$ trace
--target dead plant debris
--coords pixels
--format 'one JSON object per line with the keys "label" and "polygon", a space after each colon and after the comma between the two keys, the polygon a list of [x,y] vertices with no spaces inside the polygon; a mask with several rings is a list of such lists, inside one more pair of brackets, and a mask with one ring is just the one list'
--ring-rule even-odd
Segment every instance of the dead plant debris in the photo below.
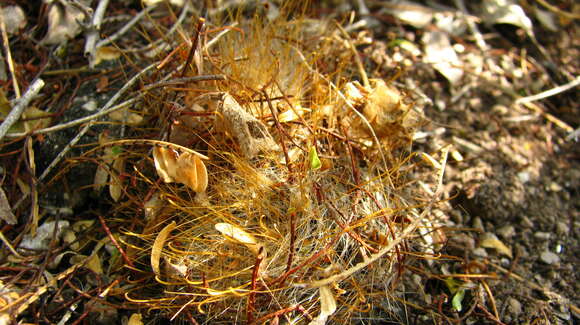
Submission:
{"label": "dead plant debris", "polygon": [[578,321],[578,218],[578,98],[578,5],[572,1],[423,1],[240,1],[95,1],[49,0],[1,5],[0,26],[3,43],[0,67],[0,168],[0,324],[23,323],[58,324],[144,324],[166,320],[192,323],[305,324],[574,323]]}

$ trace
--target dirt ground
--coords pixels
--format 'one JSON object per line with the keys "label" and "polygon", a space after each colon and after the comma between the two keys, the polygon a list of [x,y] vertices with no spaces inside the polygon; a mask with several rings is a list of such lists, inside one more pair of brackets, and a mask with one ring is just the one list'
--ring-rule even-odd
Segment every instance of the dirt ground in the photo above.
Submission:
{"label": "dirt ground", "polygon": [[[468,1],[466,10],[476,17],[477,33],[460,22],[464,32],[449,33],[449,46],[457,56],[462,76],[453,81],[429,62],[425,53],[426,37],[444,28],[431,22],[421,26],[404,21],[404,15],[377,1],[365,1],[369,13],[361,12],[360,1],[329,1],[312,6],[308,15],[318,19],[335,19],[347,27],[351,11],[355,22],[366,21],[362,25],[348,29],[369,77],[389,80],[406,94],[408,100],[420,106],[426,120],[416,132],[412,150],[437,156],[442,147],[451,144],[438,220],[439,245],[435,261],[419,260],[413,262],[403,277],[396,296],[408,304],[399,303],[390,312],[369,318],[354,318],[350,323],[371,324],[435,324],[454,323],[477,324],[576,324],[580,317],[579,253],[580,159],[579,136],[570,136],[580,125],[578,87],[526,103],[515,104],[517,100],[572,82],[578,79],[580,42],[577,3],[550,0],[552,10],[526,1],[519,1],[533,22],[533,38],[517,24],[487,23],[476,5]],[[81,105],[90,97],[100,108],[135,72],[130,69],[119,72],[114,63],[106,62],[89,71],[59,77],[43,74],[48,83],[42,92],[54,91],[54,98],[43,99],[43,104],[54,106],[52,124],[68,122],[93,113]],[[12,56],[17,65],[18,79],[29,81],[48,70],[85,69],[87,65],[82,53],[84,38],[78,35],[65,46],[68,55],[57,57],[54,51],[58,45],[43,45],[36,42],[47,29],[42,11],[48,7],[28,4],[23,6],[28,18],[28,26],[10,37]],[[24,138],[4,139],[2,150],[3,174],[35,171],[38,177],[81,128],[77,127],[35,137],[36,167],[26,163]],[[21,322],[57,323],[63,317],[52,297],[61,294],[99,311],[101,323],[128,317],[128,311],[113,311],[104,304],[82,301],[81,287],[75,292],[54,287],[40,294],[22,315]],[[79,190],[74,198],[65,198],[58,191],[40,194],[43,208],[68,216],[65,210],[94,209],[109,206],[110,202],[99,202],[102,198]],[[20,277],[30,278],[30,270],[44,270],[51,261],[39,259],[20,264],[10,261],[7,246],[2,246],[0,273],[5,282],[16,283]],[[460,312],[453,305],[449,285],[432,275],[461,274],[486,275],[476,288],[467,288]],[[73,172],[77,181],[69,183],[78,189],[92,185],[95,170],[76,166],[72,171],[57,169],[53,172]],[[136,1],[124,1],[109,5],[107,16],[135,15],[140,9]],[[104,127],[96,125],[67,156],[78,157],[87,150],[82,144],[95,143]],[[424,8],[457,14],[456,4],[464,1],[417,1]],[[534,16],[532,8],[539,8],[555,17],[557,28],[551,31]],[[18,233],[21,228],[2,223],[2,232],[8,241],[22,240]],[[20,197],[15,180],[11,187],[3,185],[13,208]],[[432,179],[432,171],[426,168],[414,171],[410,178],[420,180]],[[72,312],[71,324],[77,319],[88,324],[95,320],[80,312]],[[13,98],[12,84],[9,76],[1,83],[7,98]],[[15,214],[26,221],[30,212],[26,202]],[[134,46],[141,40],[135,33],[123,40]],[[95,287],[115,280],[104,274]],[[575,18],[565,20],[560,12],[575,12]],[[149,324],[168,321],[160,317],[153,317]],[[109,22],[103,33],[112,33],[111,26],[119,26]],[[66,278],[67,282],[82,286],[82,281]],[[15,159],[22,170],[13,171]],[[10,291],[9,286],[3,286],[3,295]],[[475,283],[466,276],[462,283]],[[152,27],[145,24],[140,31]],[[482,35],[483,43],[476,41]]]}

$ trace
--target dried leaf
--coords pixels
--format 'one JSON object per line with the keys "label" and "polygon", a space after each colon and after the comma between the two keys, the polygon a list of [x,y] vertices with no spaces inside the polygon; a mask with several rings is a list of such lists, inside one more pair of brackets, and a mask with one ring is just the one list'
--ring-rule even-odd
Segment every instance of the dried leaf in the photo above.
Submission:
{"label": "dried leaf", "polygon": [[425,62],[432,64],[434,68],[442,74],[452,84],[457,83],[463,75],[462,64],[452,46],[448,36],[446,33],[439,31],[426,31],[422,40],[425,46]]}
{"label": "dried leaf", "polygon": [[125,160],[123,156],[117,156],[114,161],[110,175],[109,192],[112,199],[117,203],[120,198],[123,191],[123,186],[120,174],[123,173]]}
{"label": "dried leaf", "polygon": [[405,24],[407,24],[419,29],[423,28],[432,22],[433,17],[436,12],[431,8],[424,6],[420,4],[409,1],[396,1],[398,2],[383,3],[382,6],[385,7],[386,11],[398,19]]}
{"label": "dried leaf", "polygon": [[54,1],[50,2],[48,12],[48,30],[46,36],[40,43],[48,45],[58,44],[73,38],[81,32],[81,28],[80,24],[85,18],[85,13],[79,8],[71,4],[66,0]]}
{"label": "dried leaf", "polygon": [[60,239],[65,230],[69,228],[69,222],[65,220],[61,220],[56,223],[56,221],[48,221],[43,224],[36,230],[36,233],[33,237],[29,234],[24,235],[23,239],[18,247],[31,250],[47,250],[50,246],[50,242],[53,237],[53,232],[56,230],[55,238]]}
{"label": "dried leaf", "polygon": [[159,233],[156,238],[152,247],[151,255],[150,260],[152,268],[156,276],[160,276],[160,270],[159,268],[161,255],[164,244],[167,238],[173,229],[175,229],[176,225],[175,221],[173,221],[163,228]]}
{"label": "dried leaf", "polygon": [[[50,114],[37,108],[32,106],[26,108],[22,115],[22,119],[28,119],[28,121],[18,121],[10,128],[8,133],[17,133],[28,132],[37,129],[47,127],[51,122],[50,118]],[[10,103],[6,97],[3,91],[0,91],[0,118],[5,118],[10,112],[12,108]]]}
{"label": "dried leaf", "polygon": [[156,169],[159,176],[167,183],[176,182],[184,184],[197,193],[203,192],[207,188],[208,180],[207,170],[202,160],[200,155],[188,152],[180,153],[172,149],[163,147],[155,147],[153,153]]}
{"label": "dried leaf", "polygon": [[95,55],[95,65],[97,65],[103,61],[108,61],[117,59],[121,56],[121,52],[117,48],[108,46],[104,46],[98,48]]}
{"label": "dried leaf", "polygon": [[321,308],[320,316],[326,318],[331,315],[335,312],[337,308],[336,301],[333,294],[332,293],[331,289],[327,286],[323,286],[319,288],[319,289]]}
{"label": "dried leaf", "polygon": [[130,317],[128,321],[127,325],[143,325],[142,319],[142,315],[139,313],[133,313]]}
{"label": "dried leaf", "polygon": [[286,123],[298,120],[305,112],[309,112],[310,110],[300,106],[301,105],[294,105],[294,106],[279,114],[278,115],[278,121],[281,123]]}
{"label": "dried leaf", "polygon": [[144,203],[145,217],[148,221],[149,220],[155,217],[161,209],[163,206],[163,202],[161,199],[159,192],[155,192],[148,201]]}
{"label": "dried leaf", "polygon": [[505,255],[511,258],[512,254],[511,249],[498,239],[497,236],[491,233],[484,233],[480,241],[480,246],[486,248],[491,248],[496,249],[498,253]]}
{"label": "dried leaf", "polygon": [[535,8],[535,15],[538,20],[542,26],[553,32],[557,32],[559,29],[557,21],[557,17],[552,13],[549,11],[542,10],[536,7]]}
{"label": "dried leaf", "polygon": [[[102,156],[101,155],[101,159],[104,163],[99,164],[95,173],[93,184],[93,188],[95,192],[100,192],[107,182],[109,178],[109,172],[108,167],[113,163],[115,155],[116,155],[113,151],[113,147],[106,147]],[[99,136],[99,144],[104,145],[110,141],[106,133],[100,133]]]}
{"label": "dried leaf", "polygon": [[228,239],[238,243],[244,244],[256,254],[258,253],[259,249],[259,245],[256,239],[250,234],[244,230],[234,225],[227,223],[217,223],[214,227],[225,237]]}
{"label": "dried leaf", "polygon": [[126,108],[122,109],[109,113],[109,116],[112,120],[126,123],[129,125],[136,125],[140,124],[143,120],[143,116],[133,112],[131,112]]}
{"label": "dried leaf", "polygon": [[91,256],[87,262],[86,267],[90,269],[92,271],[97,274],[103,274],[102,264],[98,254],[95,254]]}
{"label": "dried leaf", "polygon": [[483,18],[485,23],[490,25],[497,24],[510,24],[524,29],[528,35],[533,36],[533,27],[532,22],[525,13],[522,7],[512,0],[485,0],[482,7],[483,11]]}
{"label": "dried leaf", "polygon": [[207,188],[208,180],[207,169],[199,156],[185,152],[178,156],[177,163],[176,175],[175,179],[191,188],[195,192],[203,192]]}
{"label": "dried leaf", "polygon": [[167,148],[163,147],[156,147],[153,149],[153,153],[156,171],[165,183],[175,182],[174,178],[171,176],[174,172],[175,168],[177,168],[177,153],[172,149]]}
{"label": "dried leaf", "polygon": [[331,289],[327,286],[322,286],[319,288],[320,302],[320,313],[316,319],[309,323],[309,325],[321,325],[326,324],[327,319],[335,312],[337,308],[336,301],[332,293]]}
{"label": "dried leaf", "polygon": [[7,224],[14,225],[18,222],[15,216],[12,211],[10,204],[4,191],[0,186],[0,219],[4,220]]}

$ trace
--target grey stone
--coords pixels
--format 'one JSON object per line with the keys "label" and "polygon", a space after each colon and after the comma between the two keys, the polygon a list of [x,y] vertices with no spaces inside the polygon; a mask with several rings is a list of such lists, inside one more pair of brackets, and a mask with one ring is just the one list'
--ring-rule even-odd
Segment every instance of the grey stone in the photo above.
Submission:
{"label": "grey stone", "polygon": [[511,225],[507,225],[507,226],[502,227],[497,230],[497,234],[501,236],[502,238],[507,239],[508,239],[512,238],[515,234],[515,227]]}
{"label": "grey stone", "polygon": [[507,299],[507,303],[509,307],[509,311],[516,317],[522,313],[522,307],[521,303],[517,300],[511,297]]}
{"label": "grey stone", "polygon": [[555,264],[560,262],[560,259],[558,255],[552,252],[548,251],[543,251],[540,256],[540,260],[545,263],[551,265],[551,264]]}

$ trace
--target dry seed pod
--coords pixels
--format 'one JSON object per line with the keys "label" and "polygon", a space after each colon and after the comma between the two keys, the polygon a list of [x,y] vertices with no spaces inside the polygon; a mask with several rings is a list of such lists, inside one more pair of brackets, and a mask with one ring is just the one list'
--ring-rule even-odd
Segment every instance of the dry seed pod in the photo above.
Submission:
{"label": "dry seed pod", "polygon": [[277,150],[278,146],[268,131],[265,125],[248,112],[228,93],[224,93],[218,105],[217,110],[221,117],[215,121],[220,123],[219,127],[232,135],[238,143],[244,155],[249,158],[255,157],[259,152]]}
{"label": "dry seed pod", "polygon": [[194,191],[198,193],[205,191],[208,184],[208,180],[207,169],[199,156],[190,152],[179,153],[173,149],[162,147],[155,147],[153,153],[156,170],[158,174],[166,183],[175,182],[181,183],[187,186]]}

